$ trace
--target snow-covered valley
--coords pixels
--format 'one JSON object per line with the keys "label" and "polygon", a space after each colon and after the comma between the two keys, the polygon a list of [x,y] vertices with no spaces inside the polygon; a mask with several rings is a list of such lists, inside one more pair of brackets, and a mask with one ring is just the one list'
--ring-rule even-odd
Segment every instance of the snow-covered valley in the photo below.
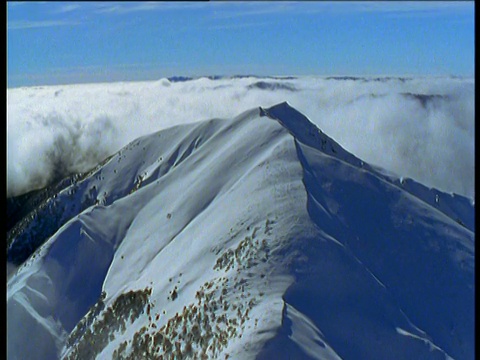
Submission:
{"label": "snow-covered valley", "polygon": [[215,119],[164,129],[133,141],[91,171],[76,177],[40,204],[10,234],[6,258],[21,265],[7,280],[7,359],[179,359],[186,358],[211,359],[474,359],[474,205],[468,198],[430,189],[410,179],[403,179],[370,165],[348,152],[287,103],[281,103],[269,108],[252,108],[232,119]]}

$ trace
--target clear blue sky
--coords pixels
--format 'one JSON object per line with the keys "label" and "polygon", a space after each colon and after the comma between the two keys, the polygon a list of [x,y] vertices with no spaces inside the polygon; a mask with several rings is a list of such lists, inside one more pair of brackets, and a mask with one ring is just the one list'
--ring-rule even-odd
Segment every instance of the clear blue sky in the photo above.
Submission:
{"label": "clear blue sky", "polygon": [[203,3],[163,2],[7,2],[7,73],[8,87],[88,82],[156,79],[176,75],[190,76],[247,74],[266,75],[442,75],[474,76],[474,2],[373,2],[208,2]]}

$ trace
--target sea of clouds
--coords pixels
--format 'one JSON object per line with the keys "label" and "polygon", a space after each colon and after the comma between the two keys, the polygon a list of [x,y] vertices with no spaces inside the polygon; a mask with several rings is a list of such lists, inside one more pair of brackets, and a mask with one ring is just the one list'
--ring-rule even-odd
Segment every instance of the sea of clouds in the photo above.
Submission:
{"label": "sea of clouds", "polygon": [[7,89],[7,197],[21,194],[44,186],[73,172],[86,171],[137,137],[175,125],[215,118],[231,118],[248,109],[259,106],[266,107],[285,101],[304,114],[323,131],[359,158],[404,177],[410,177],[428,186],[474,198],[474,79],[417,77],[413,78],[354,78],[330,77],[268,78],[240,77],[233,78],[161,79],[157,81],[66,85]]}

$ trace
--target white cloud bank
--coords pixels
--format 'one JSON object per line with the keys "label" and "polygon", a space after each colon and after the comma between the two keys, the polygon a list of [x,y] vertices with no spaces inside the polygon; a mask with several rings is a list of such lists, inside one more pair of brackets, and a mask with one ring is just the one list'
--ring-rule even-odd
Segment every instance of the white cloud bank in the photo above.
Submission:
{"label": "white cloud bank", "polygon": [[474,198],[474,80],[449,78],[375,79],[353,79],[303,77],[295,79],[244,78],[211,80],[204,78],[183,82],[171,82],[166,79],[157,81],[51,86],[7,89],[7,196],[16,195],[41,187],[71,172],[85,171],[135,138],[170,126],[212,118],[226,118],[235,116],[247,109],[259,106],[267,107],[285,101],[306,115],[326,133],[355,155],[372,164],[378,165],[401,176],[410,177],[427,185]]}

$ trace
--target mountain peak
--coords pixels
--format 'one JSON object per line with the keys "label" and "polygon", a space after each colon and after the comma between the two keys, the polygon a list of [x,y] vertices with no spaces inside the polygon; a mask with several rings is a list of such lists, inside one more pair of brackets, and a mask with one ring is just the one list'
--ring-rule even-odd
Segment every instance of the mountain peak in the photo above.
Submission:
{"label": "mountain peak", "polygon": [[279,122],[295,139],[298,142],[318,150],[326,154],[337,158],[354,166],[361,167],[365,163],[347,151],[334,140],[323,132],[308,118],[285,101],[266,109],[260,107],[260,116],[266,116]]}
{"label": "mountain peak", "polygon": [[[277,121],[291,133],[296,138],[305,143],[305,141],[312,144],[318,139],[319,139],[317,135],[324,135],[307,117],[291,106],[287,102],[283,102],[268,108],[260,108],[260,116],[266,116]],[[310,135],[311,139],[306,135]]]}

